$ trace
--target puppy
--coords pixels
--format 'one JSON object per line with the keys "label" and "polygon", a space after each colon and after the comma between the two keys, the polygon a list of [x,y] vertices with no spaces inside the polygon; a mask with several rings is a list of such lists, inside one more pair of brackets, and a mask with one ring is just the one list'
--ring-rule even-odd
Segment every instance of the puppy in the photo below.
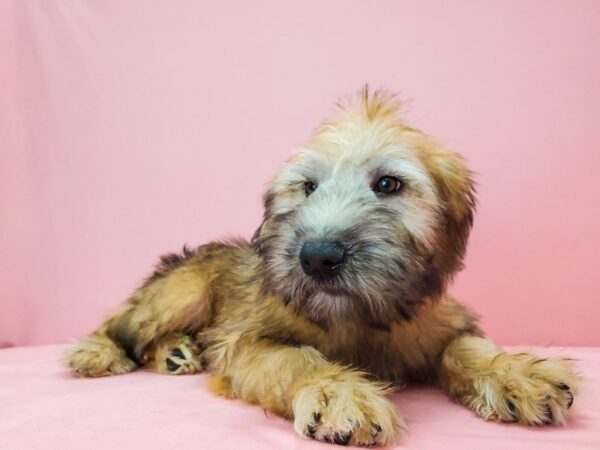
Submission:
{"label": "puppy", "polygon": [[127,373],[141,366],[161,373],[186,374],[200,371],[203,365],[213,373],[208,385],[218,396],[239,398],[294,421],[296,433],[319,441],[365,446],[396,443],[408,428],[386,395],[391,387],[413,382],[436,382],[453,398],[486,419],[534,425],[564,423],[579,381],[568,359],[540,359],[525,353],[509,354],[484,337],[475,314],[447,294],[447,286],[461,266],[474,213],[475,199],[471,174],[459,156],[440,147],[432,138],[403,123],[398,116],[399,102],[385,90],[371,93],[366,87],[360,94],[340,104],[337,118],[322,124],[304,148],[292,157],[272,181],[264,197],[264,221],[250,242],[211,243],[182,253],[163,256],[154,273],[136,290],[115,315],[65,353],[66,364],[79,375],[93,377]]}

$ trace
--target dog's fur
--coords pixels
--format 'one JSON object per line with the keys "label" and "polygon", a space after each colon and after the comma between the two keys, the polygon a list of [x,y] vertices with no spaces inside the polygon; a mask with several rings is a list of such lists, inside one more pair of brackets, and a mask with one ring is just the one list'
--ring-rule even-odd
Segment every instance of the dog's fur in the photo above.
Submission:
{"label": "dog's fur", "polygon": [[[264,220],[251,242],[212,243],[178,255],[164,256],[156,270],[113,317],[67,352],[65,361],[77,374],[93,377],[125,373],[141,366],[172,375],[201,371],[201,360],[213,374],[209,386],[219,395],[241,399],[293,420],[297,433],[322,441],[358,445],[389,444],[397,441],[406,430],[406,424],[385,396],[390,386],[423,381],[439,383],[451,397],[487,419],[535,425],[564,422],[579,380],[568,359],[541,359],[525,354],[507,354],[483,336],[475,314],[446,294],[447,285],[461,265],[473,217],[475,198],[470,172],[459,155],[441,148],[432,138],[404,124],[398,116],[399,103],[386,91],[370,93],[366,87],[359,95],[340,104],[337,119],[321,124],[306,147],[289,160],[272,182],[264,198]],[[304,242],[324,239],[342,242],[349,257],[335,279],[321,280],[305,275],[298,256]],[[402,190],[388,195],[374,192],[373,185],[383,176],[393,176],[403,181]],[[306,182],[316,183],[316,191],[306,193]]]}

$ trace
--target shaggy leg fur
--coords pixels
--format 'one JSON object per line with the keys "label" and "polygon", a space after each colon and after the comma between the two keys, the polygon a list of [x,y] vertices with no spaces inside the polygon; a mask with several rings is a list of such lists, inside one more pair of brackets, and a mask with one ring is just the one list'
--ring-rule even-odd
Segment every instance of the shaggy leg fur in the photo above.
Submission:
{"label": "shaggy leg fur", "polygon": [[123,349],[118,346],[115,342],[102,333],[96,333],[81,339],[76,345],[68,349],[64,356],[65,363],[79,375],[87,377],[97,377],[122,374],[130,372],[136,368],[136,363],[128,357]]}
{"label": "shaggy leg fur", "polygon": [[182,334],[193,334],[209,321],[211,304],[208,299],[207,273],[201,264],[185,263],[190,261],[182,261],[180,265],[156,272],[150,279],[131,296],[120,311],[110,318],[93,334],[83,339],[73,348],[66,352],[64,358],[67,365],[80,375],[91,377],[122,374],[133,370],[136,366],[151,363],[150,369],[160,372],[181,374],[195,372],[200,369],[198,350],[189,337]]}
{"label": "shaggy leg fur", "polygon": [[455,340],[448,346],[443,355],[441,370],[442,381],[452,398],[462,403],[487,420],[514,422],[529,425],[556,424],[564,424],[567,411],[572,405],[580,378],[575,374],[570,360],[553,358],[541,359],[525,353],[513,354],[506,353],[490,341],[480,337],[466,336]]}
{"label": "shaggy leg fur", "polygon": [[150,349],[144,356],[147,368],[156,372],[177,375],[195,373],[201,371],[200,352],[198,346],[190,336],[179,333],[172,333],[161,338]]}
{"label": "shaggy leg fur", "polygon": [[218,394],[232,398],[241,398],[251,403],[259,404],[265,409],[294,420],[294,428],[298,434],[318,440],[340,444],[360,445],[391,444],[397,442],[407,429],[405,422],[398,414],[393,404],[384,397],[388,390],[386,385],[366,379],[364,374],[327,362],[319,352],[311,347],[290,347],[262,342],[250,344],[240,344],[240,350],[222,374],[212,377],[209,387]]}

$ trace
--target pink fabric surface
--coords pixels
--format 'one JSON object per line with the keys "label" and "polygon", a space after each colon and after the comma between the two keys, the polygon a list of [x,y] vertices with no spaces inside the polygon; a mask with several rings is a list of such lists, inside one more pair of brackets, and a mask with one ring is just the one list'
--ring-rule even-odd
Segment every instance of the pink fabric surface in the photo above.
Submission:
{"label": "pink fabric surface", "polygon": [[479,205],[464,272],[459,275],[452,292],[483,315],[483,325],[489,336],[503,344],[600,345],[597,275],[600,271],[600,184],[597,176],[600,165],[600,2],[596,0],[384,0],[373,2],[346,0],[291,2],[276,0],[177,1],[67,0],[1,0],[0,13],[0,346],[60,343],[89,332],[128,295],[162,253],[232,235],[251,236],[262,218],[260,196],[268,179],[331,110],[334,99],[355,91],[366,82],[397,91],[407,101],[406,119],[464,155],[477,175]]}
{"label": "pink fabric surface", "polygon": [[[140,448],[147,450],[173,448],[200,449],[263,449],[268,450],[333,448],[301,438],[294,433],[291,423],[278,417],[268,416],[259,408],[238,401],[219,398],[210,393],[206,386],[206,374],[187,376],[169,376],[140,371],[122,376],[97,379],[75,379],[58,364],[62,345],[0,350],[0,448],[4,450],[39,449],[63,450]],[[575,398],[574,415],[568,426],[560,428],[531,428],[483,421],[461,406],[453,403],[436,388],[410,387],[392,397],[410,424],[411,432],[398,448],[409,449],[447,450],[492,449],[600,449],[600,348],[534,349],[545,355],[568,355],[578,359],[578,365],[585,380],[583,391]]]}

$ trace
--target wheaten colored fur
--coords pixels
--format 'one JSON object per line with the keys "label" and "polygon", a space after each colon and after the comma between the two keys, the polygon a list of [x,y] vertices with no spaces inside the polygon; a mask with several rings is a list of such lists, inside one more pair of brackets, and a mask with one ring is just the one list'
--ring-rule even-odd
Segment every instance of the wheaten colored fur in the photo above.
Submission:
{"label": "wheaten colored fur", "polygon": [[[468,309],[448,296],[446,287],[454,274],[461,268],[475,203],[471,175],[459,155],[441,148],[433,139],[403,124],[397,114],[399,105],[391,94],[364,90],[358,97],[342,103],[339,117],[320,126],[305,148],[292,158],[273,180],[265,196],[265,219],[251,242],[212,243],[178,255],[165,255],[154,273],[109,320],[65,354],[66,363],[79,375],[92,377],[126,373],[140,365],[161,373],[181,374],[199,371],[203,363],[213,374],[208,384],[215,393],[230,398],[240,398],[292,420],[298,434],[322,441],[356,445],[390,444],[398,441],[408,428],[386,395],[390,387],[413,382],[437,382],[456,400],[486,419],[534,424],[564,423],[579,381],[568,359],[540,359],[524,354],[507,354],[484,337],[477,325],[477,317]],[[316,239],[334,239],[344,243],[349,256],[337,279],[327,283],[305,276],[297,258],[303,242]],[[391,196],[375,192],[373,185],[382,175],[402,179],[402,190]],[[312,182],[317,190],[305,191],[305,183]]]}
{"label": "wheaten colored fur", "polygon": [[444,352],[441,368],[443,381],[450,395],[473,410],[486,419],[521,423],[527,425],[564,424],[567,410],[571,407],[578,384],[577,378],[573,373],[573,365],[569,359],[541,359],[525,353],[507,354],[490,341],[479,337],[466,336],[453,341]]}

